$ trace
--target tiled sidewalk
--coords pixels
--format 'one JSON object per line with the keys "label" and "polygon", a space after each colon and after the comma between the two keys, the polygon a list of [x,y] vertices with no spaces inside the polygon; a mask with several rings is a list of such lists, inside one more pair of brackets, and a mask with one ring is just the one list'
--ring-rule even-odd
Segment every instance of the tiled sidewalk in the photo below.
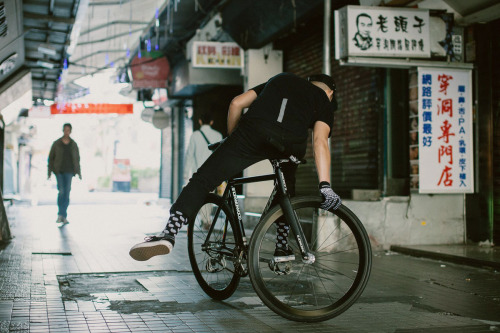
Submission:
{"label": "tiled sidewalk", "polygon": [[0,332],[312,332],[488,332],[500,330],[500,274],[494,271],[462,266],[390,253],[376,253],[371,279],[365,292],[358,302],[342,315],[326,322],[313,324],[291,322],[276,315],[261,303],[252,288],[248,278],[242,279],[236,294],[222,303],[211,299],[199,288],[193,275],[187,257],[185,232],[181,234],[171,255],[152,259],[146,262],[136,262],[127,255],[130,246],[142,240],[145,234],[157,232],[163,228],[166,208],[154,204],[146,205],[142,203],[120,205],[91,203],[70,206],[70,224],[58,229],[53,220],[55,206],[17,206],[9,212],[14,240],[0,252]]}

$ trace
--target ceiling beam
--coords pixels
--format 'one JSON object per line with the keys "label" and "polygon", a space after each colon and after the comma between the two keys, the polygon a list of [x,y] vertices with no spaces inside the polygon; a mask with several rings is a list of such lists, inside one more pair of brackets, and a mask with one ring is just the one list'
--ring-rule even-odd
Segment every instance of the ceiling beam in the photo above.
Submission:
{"label": "ceiling beam", "polygon": [[92,56],[105,53],[121,53],[119,52],[125,53],[126,51],[122,49],[110,49],[108,50],[98,50],[98,51],[87,54],[75,60],[71,60],[70,62],[70,66],[72,64],[76,64],[82,60],[83,60]]}
{"label": "ceiling beam", "polygon": [[87,34],[100,29],[107,28],[112,25],[122,24],[125,25],[141,25],[145,26],[150,22],[138,21],[118,20],[114,20],[116,21],[111,21],[107,23],[99,25],[85,31],[81,32],[80,36]]}
{"label": "ceiling beam", "polygon": [[134,30],[128,31],[118,34],[104,38],[100,39],[83,42],[79,42],[78,45],[85,45],[90,44],[99,43],[111,40],[117,38],[121,37],[126,36],[132,33],[140,32],[144,29],[141,28],[140,29],[136,29]]}
{"label": "ceiling beam", "polygon": [[107,6],[118,5],[122,5],[130,2],[132,0],[121,0],[117,1],[111,1],[93,2],[89,2],[89,6]]}
{"label": "ceiling beam", "polygon": [[36,14],[34,13],[24,12],[23,15],[24,19],[30,19],[46,21],[51,22],[64,23],[69,25],[73,25],[75,22],[75,18],[55,17],[57,16],[45,15]]}

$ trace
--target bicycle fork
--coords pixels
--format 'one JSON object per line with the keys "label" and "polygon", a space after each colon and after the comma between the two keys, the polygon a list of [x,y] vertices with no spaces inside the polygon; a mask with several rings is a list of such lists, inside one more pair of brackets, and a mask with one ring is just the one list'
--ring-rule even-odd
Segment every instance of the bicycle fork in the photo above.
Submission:
{"label": "bicycle fork", "polygon": [[313,264],[315,261],[315,257],[310,249],[302,228],[299,221],[298,217],[292,207],[286,184],[283,173],[280,168],[274,167],[275,171],[277,174],[278,187],[281,189],[282,195],[280,195],[279,203],[286,219],[295,235],[297,243],[301,252],[302,261],[307,264]]}

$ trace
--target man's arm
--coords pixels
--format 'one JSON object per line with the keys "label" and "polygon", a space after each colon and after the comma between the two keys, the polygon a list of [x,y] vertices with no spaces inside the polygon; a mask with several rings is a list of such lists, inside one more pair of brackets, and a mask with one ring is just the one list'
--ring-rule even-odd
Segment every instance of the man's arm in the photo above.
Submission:
{"label": "man's arm", "polygon": [[323,197],[323,201],[320,206],[322,209],[331,210],[338,209],[342,203],[341,199],[332,189],[330,183],[330,163],[331,159],[330,155],[330,151],[328,143],[328,138],[330,131],[330,127],[325,123],[321,121],[317,121],[314,126],[313,131],[313,141],[315,162],[318,174],[319,182],[319,188],[320,192]]}
{"label": "man's arm", "polygon": [[314,126],[313,131],[313,140],[314,154],[315,162],[319,180],[319,182],[330,182],[330,161],[331,161],[329,145],[328,144],[328,138],[330,131],[330,127],[325,123],[321,121],[317,121]]}
{"label": "man's arm", "polygon": [[54,166],[55,150],[55,142],[54,142],[51,147],[48,158],[48,179],[50,179],[51,175],[51,174],[53,171]]}
{"label": "man's arm", "polygon": [[75,148],[77,160],[77,164],[76,169],[77,167],[76,174],[78,174],[80,181],[82,178],[81,171],[80,158],[79,149],[77,143],[73,141],[75,145]]}
{"label": "man's arm", "polygon": [[228,114],[227,124],[228,134],[232,133],[236,127],[240,119],[244,109],[249,107],[257,97],[257,93],[253,90],[249,90],[244,93],[235,97],[231,102],[229,107]]}

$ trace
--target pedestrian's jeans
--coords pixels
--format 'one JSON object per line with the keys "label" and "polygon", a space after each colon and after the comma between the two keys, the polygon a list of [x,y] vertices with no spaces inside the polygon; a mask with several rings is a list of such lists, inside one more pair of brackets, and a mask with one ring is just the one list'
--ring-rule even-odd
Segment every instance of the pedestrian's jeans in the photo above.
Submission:
{"label": "pedestrian's jeans", "polygon": [[[255,163],[266,159],[281,158],[286,157],[292,154],[301,159],[304,155],[306,146],[305,143],[293,151],[284,153],[279,151],[268,142],[266,134],[241,125],[213,152],[213,153],[193,175],[189,182],[184,188],[176,201],[171,208],[171,212],[179,211],[190,220],[195,217],[196,214],[202,206],[207,195],[211,191],[223,182],[236,175],[246,168]],[[294,192],[296,166],[290,164],[284,167],[285,180],[290,193]]]}
{"label": "pedestrian's jeans", "polygon": [[56,174],[57,186],[59,192],[57,200],[59,212],[58,215],[67,218],[67,209],[69,205],[72,177],[75,175],[72,173],[59,173],[61,174]]}

